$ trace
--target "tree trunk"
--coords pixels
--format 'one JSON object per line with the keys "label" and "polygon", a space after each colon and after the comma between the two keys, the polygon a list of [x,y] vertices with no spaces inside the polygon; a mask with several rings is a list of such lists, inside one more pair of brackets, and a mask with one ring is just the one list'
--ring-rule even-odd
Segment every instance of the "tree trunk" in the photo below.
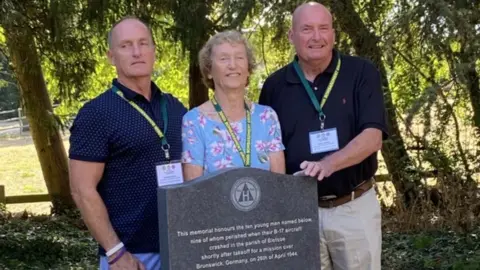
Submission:
{"label": "tree trunk", "polygon": [[207,87],[203,84],[202,77],[199,67],[198,60],[197,61],[198,56],[199,48],[204,45],[202,44],[197,48],[190,48],[189,53],[189,60],[190,58],[189,65],[189,105],[190,109],[200,105],[208,100],[208,91]]}
{"label": "tree trunk", "polygon": [[30,127],[30,131],[37,153],[47,188],[52,200],[54,213],[63,213],[67,210],[74,209],[74,204],[70,194],[67,159],[66,152],[57,126],[53,115],[53,111],[47,90],[40,63],[39,56],[37,52],[35,41],[28,24],[22,15],[18,16],[14,15],[0,22],[5,30],[7,45],[11,60],[14,67],[14,73],[19,84],[22,98],[26,114]]}
{"label": "tree trunk", "polygon": [[392,96],[389,87],[385,66],[381,59],[382,54],[377,42],[379,38],[369,31],[353,6],[351,0],[331,1],[332,10],[338,20],[341,29],[348,34],[352,41],[357,54],[367,58],[374,62],[380,70],[382,77],[382,87],[384,90],[384,96],[387,113],[387,122],[390,139],[383,144],[382,153],[390,175],[397,192],[404,195],[405,202],[409,203],[418,196],[416,187],[420,182],[417,175],[408,173],[413,167],[412,162],[407,152],[399,130],[396,115],[395,107],[392,101]]}

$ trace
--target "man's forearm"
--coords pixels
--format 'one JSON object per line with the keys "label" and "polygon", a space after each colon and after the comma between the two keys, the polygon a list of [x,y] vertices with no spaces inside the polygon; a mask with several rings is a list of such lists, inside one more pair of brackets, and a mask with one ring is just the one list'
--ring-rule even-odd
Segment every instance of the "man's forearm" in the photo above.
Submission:
{"label": "man's forearm", "polygon": [[112,226],[104,203],[97,191],[93,190],[94,191],[86,191],[81,194],[73,196],[75,201],[90,232],[97,242],[107,251],[117,245],[120,241]]}
{"label": "man's forearm", "polygon": [[366,158],[380,149],[382,145],[382,133],[379,129],[369,128],[363,131],[350,142],[346,146],[340,150],[324,158],[325,161],[333,165],[334,171],[338,171],[351,166],[358,164]]}

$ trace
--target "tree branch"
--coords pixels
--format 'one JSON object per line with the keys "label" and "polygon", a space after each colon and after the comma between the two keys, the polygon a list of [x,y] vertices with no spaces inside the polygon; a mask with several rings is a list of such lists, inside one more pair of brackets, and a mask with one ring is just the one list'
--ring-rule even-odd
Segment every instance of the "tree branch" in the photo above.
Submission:
{"label": "tree branch", "polygon": [[431,83],[433,83],[430,81],[430,77],[423,73],[420,68],[415,65],[411,60],[410,58],[409,58],[405,55],[393,45],[391,47],[394,52],[398,54],[411,66],[424,78]]}
{"label": "tree branch", "polygon": [[[472,181],[471,175],[471,171],[467,160],[465,154],[465,152],[462,145],[461,146],[460,137],[459,124],[458,119],[454,111],[453,105],[448,102],[448,99],[443,92],[441,86],[435,80],[428,76],[424,73],[407,57],[394,46],[391,48],[397,53],[410,65],[425,79],[430,83],[435,86],[437,86],[437,93],[439,94],[446,106],[449,114],[451,115],[454,122],[455,128],[455,134],[457,147],[464,167],[467,174],[467,179]],[[449,81],[450,84],[453,80]]]}
{"label": "tree branch", "polygon": [[237,28],[242,25],[246,18],[249,12],[255,5],[255,1],[253,0],[244,0],[243,2],[244,4],[240,10],[240,11],[237,17],[230,23],[230,27],[233,28]]}
{"label": "tree branch", "polygon": [[212,22],[214,26],[215,25],[218,25],[221,20],[226,16],[227,12],[225,12],[221,14],[217,19]]}
{"label": "tree branch", "polygon": [[270,73],[268,69],[266,58],[265,49],[265,33],[263,27],[261,27],[261,32],[262,36],[261,43],[262,56],[265,68],[267,74],[271,74]]}
{"label": "tree branch", "polygon": [[10,73],[3,71],[0,70],[0,75],[3,75],[8,77],[13,78],[11,73]]}
{"label": "tree branch", "polygon": [[260,15],[258,21],[253,27],[251,33],[249,34],[249,38],[253,32],[259,27],[261,22],[265,19],[265,15],[272,10],[275,5],[279,3],[277,1],[273,1],[275,2],[272,2],[270,7],[264,9]]}
{"label": "tree branch", "polygon": [[17,84],[9,81],[0,79],[0,82],[5,83],[8,85],[11,85],[17,88],[19,86]]}
{"label": "tree branch", "polygon": [[456,143],[458,150],[460,154],[461,160],[465,169],[466,174],[467,172],[467,180],[472,181],[474,180],[471,178],[472,174],[471,171],[469,167],[468,161],[466,157],[465,152],[462,145],[460,141],[460,127],[458,119],[454,111],[453,105],[451,105],[448,101],[448,99],[443,92],[444,91],[439,91],[440,96],[441,96],[443,101],[446,105],[454,122],[455,128],[455,135]]}
{"label": "tree branch", "polygon": [[0,54],[6,59],[8,59],[7,55],[3,48],[2,47],[1,45],[0,47]]}

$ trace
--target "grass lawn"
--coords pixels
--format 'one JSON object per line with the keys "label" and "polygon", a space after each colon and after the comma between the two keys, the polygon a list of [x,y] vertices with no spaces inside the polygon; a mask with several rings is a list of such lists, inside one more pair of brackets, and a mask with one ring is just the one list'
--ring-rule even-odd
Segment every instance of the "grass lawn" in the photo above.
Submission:
{"label": "grass lawn", "polygon": [[[29,137],[19,137],[11,139],[0,138],[0,159],[2,162],[0,173],[0,185],[5,186],[5,190],[6,196],[36,194],[46,194],[47,190],[42,173],[34,145]],[[41,203],[17,204],[11,204],[7,205],[7,211],[14,212],[21,212],[26,210],[35,214],[46,214],[50,213],[50,208],[51,204],[46,201]],[[66,138],[64,142],[66,149],[68,149],[68,141]]]}

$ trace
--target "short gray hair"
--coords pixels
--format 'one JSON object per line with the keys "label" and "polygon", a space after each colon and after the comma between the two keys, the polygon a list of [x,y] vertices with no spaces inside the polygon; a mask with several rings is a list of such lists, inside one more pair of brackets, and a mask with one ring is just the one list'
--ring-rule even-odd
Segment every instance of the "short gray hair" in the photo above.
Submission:
{"label": "short gray hair", "polygon": [[253,50],[251,46],[245,37],[239,31],[231,30],[220,32],[210,38],[200,51],[198,57],[199,62],[199,66],[202,76],[203,83],[208,87],[206,88],[214,89],[214,84],[213,80],[208,78],[209,73],[210,74],[212,66],[212,51],[214,46],[226,43],[235,44],[243,44],[246,50],[248,63],[248,70],[251,75],[256,66],[256,62],[254,57]]}
{"label": "short gray hair", "polygon": [[153,43],[155,46],[155,41],[154,41],[152,29],[150,27],[147,23],[137,17],[133,16],[126,16],[124,17],[123,17],[115,23],[113,25],[110,29],[107,36],[107,40],[108,48],[111,48],[112,46],[112,37],[113,31],[116,26],[122,22],[126,20],[135,20],[141,22],[148,30]]}

